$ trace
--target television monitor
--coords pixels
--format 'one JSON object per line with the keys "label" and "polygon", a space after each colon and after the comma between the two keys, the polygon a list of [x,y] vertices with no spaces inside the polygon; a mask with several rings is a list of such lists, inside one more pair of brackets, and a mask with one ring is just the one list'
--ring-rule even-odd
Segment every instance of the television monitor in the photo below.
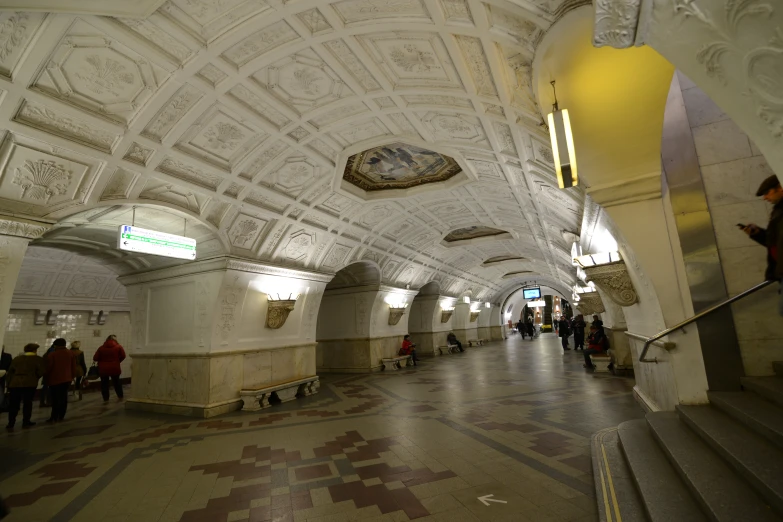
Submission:
{"label": "television monitor", "polygon": [[540,287],[536,287],[532,288],[523,289],[523,295],[524,299],[541,299],[541,292]]}

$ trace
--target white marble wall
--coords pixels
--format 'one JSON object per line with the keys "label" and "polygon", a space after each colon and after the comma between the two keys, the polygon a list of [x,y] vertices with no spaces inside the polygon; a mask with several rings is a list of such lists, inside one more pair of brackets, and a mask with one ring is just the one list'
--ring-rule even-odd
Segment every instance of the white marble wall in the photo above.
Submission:
{"label": "white marble wall", "polygon": [[[728,292],[731,297],[764,280],[766,261],[766,249],[751,240],[737,228],[736,223],[755,223],[765,228],[772,207],[754,195],[759,185],[766,177],[775,174],[764,157],[745,134],[706,94],[683,75],[678,73],[689,121],[691,126]],[[780,346],[783,339],[777,308],[778,290],[776,284],[732,306],[746,374],[751,375],[769,375],[773,374],[771,362],[781,358]]]}

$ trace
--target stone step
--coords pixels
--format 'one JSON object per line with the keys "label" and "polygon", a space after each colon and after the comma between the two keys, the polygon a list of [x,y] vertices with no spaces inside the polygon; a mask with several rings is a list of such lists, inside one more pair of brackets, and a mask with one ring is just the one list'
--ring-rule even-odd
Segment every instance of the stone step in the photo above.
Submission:
{"label": "stone step", "polygon": [[618,520],[625,522],[649,522],[634,483],[633,477],[620,447],[618,435],[618,428],[608,428],[595,433],[591,438],[591,450],[593,472],[599,516],[599,522],[614,522]]}
{"label": "stone step", "polygon": [[783,407],[783,379],[776,377],[741,377],[741,383],[746,389],[758,394],[766,399],[775,403],[779,406]]}
{"label": "stone step", "polygon": [[773,363],[773,369],[775,373],[778,377],[783,377],[783,361],[776,361],[774,362]]}
{"label": "stone step", "polygon": [[644,418],[622,423],[617,428],[621,448],[632,476],[634,484],[641,497],[641,502],[650,522],[696,521],[708,521],[675,470],[669,463],[661,448],[653,437]]}
{"label": "stone step", "polygon": [[739,473],[778,513],[783,514],[783,459],[783,452],[773,444],[717,409],[709,406],[677,406],[681,418],[715,451]]}
{"label": "stone step", "polygon": [[766,502],[725,462],[679,419],[678,414],[673,412],[655,412],[647,415],[647,421],[654,435],[666,455],[710,520],[717,522],[736,522],[740,521],[767,522],[780,522],[780,519]]}
{"label": "stone step", "polygon": [[709,392],[708,396],[712,405],[730,416],[783,449],[783,409],[753,393],[743,392]]}

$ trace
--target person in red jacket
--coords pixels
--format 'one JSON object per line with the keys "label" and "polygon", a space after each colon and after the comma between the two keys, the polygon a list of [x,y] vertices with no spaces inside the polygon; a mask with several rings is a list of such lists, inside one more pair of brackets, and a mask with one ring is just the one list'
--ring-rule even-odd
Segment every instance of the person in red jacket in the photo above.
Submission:
{"label": "person in red jacket", "polygon": [[67,349],[66,340],[62,338],[57,338],[53,344],[54,350],[45,358],[46,370],[45,375],[51,391],[52,405],[51,417],[46,422],[58,422],[63,420],[67,410],[67,396],[70,385],[77,372],[77,364],[76,359],[71,351]]}
{"label": "person in red jacket", "polygon": [[410,339],[410,335],[405,335],[399,353],[401,355],[410,355],[415,367],[417,365],[419,359],[416,354],[415,345]]}
{"label": "person in red jacket", "polygon": [[121,368],[121,363],[126,357],[124,349],[116,340],[116,335],[113,334],[108,336],[105,342],[96,352],[93,357],[93,361],[97,362],[98,366],[98,371],[101,382],[101,390],[104,402],[108,402],[110,394],[109,389],[109,380],[111,380],[116,394],[119,400],[123,400],[123,390],[120,382]]}

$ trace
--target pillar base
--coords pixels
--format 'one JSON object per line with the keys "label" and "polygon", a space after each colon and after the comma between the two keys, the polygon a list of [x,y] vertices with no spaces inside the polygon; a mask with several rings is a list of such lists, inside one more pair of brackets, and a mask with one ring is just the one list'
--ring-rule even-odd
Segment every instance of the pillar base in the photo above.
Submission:
{"label": "pillar base", "polygon": [[241,409],[243,404],[242,400],[238,399],[209,404],[195,404],[170,401],[129,398],[125,400],[125,408],[128,410],[143,411],[200,418],[209,418]]}

